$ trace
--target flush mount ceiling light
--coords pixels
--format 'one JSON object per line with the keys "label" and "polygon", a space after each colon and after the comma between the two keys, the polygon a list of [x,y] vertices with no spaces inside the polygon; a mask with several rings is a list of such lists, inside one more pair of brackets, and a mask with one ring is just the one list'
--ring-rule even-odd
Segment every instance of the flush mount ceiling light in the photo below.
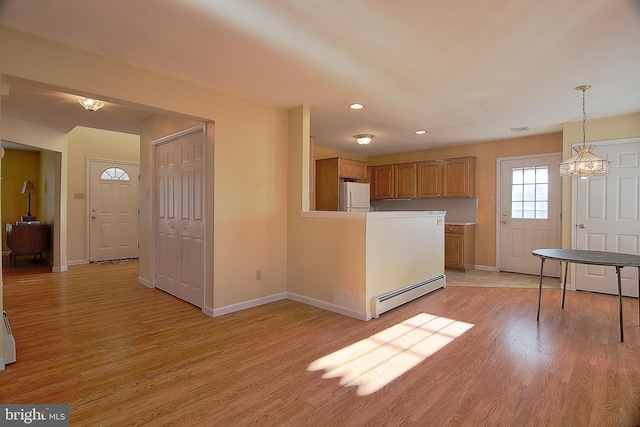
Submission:
{"label": "flush mount ceiling light", "polygon": [[96,111],[104,106],[104,102],[102,101],[89,98],[82,97],[78,97],[78,102],[87,110],[92,112]]}
{"label": "flush mount ceiling light", "polygon": [[560,176],[568,176],[577,177],[584,179],[594,176],[604,176],[609,174],[611,170],[611,163],[607,160],[594,154],[590,151],[597,146],[592,145],[586,146],[586,137],[585,126],[586,122],[585,101],[585,93],[592,85],[580,85],[574,89],[582,91],[582,110],[583,114],[582,129],[582,133],[583,139],[581,147],[574,147],[576,154],[560,164],[559,169]]}
{"label": "flush mount ceiling light", "polygon": [[349,104],[349,108],[355,110],[363,109],[364,107],[364,105],[360,103],[354,103],[350,105]]}
{"label": "flush mount ceiling light", "polygon": [[372,141],[373,135],[369,134],[358,134],[360,135],[355,135],[354,138],[355,138],[357,143],[361,145],[366,145],[370,143]]}
{"label": "flush mount ceiling light", "polygon": [[426,134],[428,132],[425,130],[417,130],[416,129],[415,134],[420,135]]}

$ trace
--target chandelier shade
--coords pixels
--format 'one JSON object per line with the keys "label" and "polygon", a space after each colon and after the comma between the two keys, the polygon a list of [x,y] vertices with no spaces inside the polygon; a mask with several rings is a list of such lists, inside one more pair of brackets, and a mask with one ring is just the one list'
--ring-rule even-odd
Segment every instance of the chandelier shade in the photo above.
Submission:
{"label": "chandelier shade", "polygon": [[574,147],[576,154],[560,164],[560,175],[578,177],[584,179],[593,176],[604,176],[609,174],[611,170],[610,162],[592,153],[591,150],[597,146],[592,145],[583,145],[579,147]]}
{"label": "chandelier shade", "polygon": [[574,89],[582,91],[582,110],[583,114],[582,129],[582,146],[578,147],[573,147],[577,154],[562,162],[559,166],[559,172],[560,176],[564,176],[577,177],[583,179],[595,176],[603,176],[608,175],[611,171],[611,163],[604,158],[596,155],[591,151],[597,146],[593,145],[586,145],[586,121],[585,98],[585,93],[592,85],[580,85]]}

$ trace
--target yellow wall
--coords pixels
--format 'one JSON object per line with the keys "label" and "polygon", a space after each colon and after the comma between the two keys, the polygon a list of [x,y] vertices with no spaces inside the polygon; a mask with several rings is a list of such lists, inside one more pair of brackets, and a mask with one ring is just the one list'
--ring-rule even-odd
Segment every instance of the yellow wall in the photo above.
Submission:
{"label": "yellow wall", "polygon": [[[123,133],[83,127],[75,127],[68,135],[68,176],[67,187],[68,191],[67,204],[67,218],[68,224],[74,224],[69,229],[69,238],[67,244],[67,255],[69,264],[85,263],[89,261],[86,256],[86,214],[86,197],[88,193],[87,184],[87,158],[125,161],[138,163],[140,157],[139,136]],[[85,194],[85,199],[76,199],[72,196],[76,193]]]}
{"label": "yellow wall", "polygon": [[496,267],[496,174],[497,158],[524,155],[532,155],[546,153],[558,153],[562,151],[562,133],[524,137],[493,141],[475,144],[460,145],[450,147],[368,158],[371,165],[466,156],[476,156],[476,187],[478,202],[478,223],[476,227],[476,265],[491,267]]}
{"label": "yellow wall", "polygon": [[34,182],[37,193],[31,195],[31,214],[37,217],[37,219],[44,222],[39,195],[42,191],[42,187],[40,179],[40,153],[37,151],[31,151],[12,149],[5,149],[5,156],[2,160],[2,180],[0,181],[2,202],[2,250],[7,252],[6,239],[6,233],[4,224],[19,221],[21,216],[26,215],[27,211],[27,195],[20,193],[24,181],[30,180]]}

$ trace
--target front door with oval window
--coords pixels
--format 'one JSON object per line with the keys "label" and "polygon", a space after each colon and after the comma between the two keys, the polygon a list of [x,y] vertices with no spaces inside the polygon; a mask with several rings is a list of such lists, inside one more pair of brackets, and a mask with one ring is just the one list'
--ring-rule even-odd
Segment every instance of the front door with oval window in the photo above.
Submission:
{"label": "front door with oval window", "polygon": [[138,184],[139,164],[90,160],[89,229],[89,261],[95,261],[130,258],[138,257]]}

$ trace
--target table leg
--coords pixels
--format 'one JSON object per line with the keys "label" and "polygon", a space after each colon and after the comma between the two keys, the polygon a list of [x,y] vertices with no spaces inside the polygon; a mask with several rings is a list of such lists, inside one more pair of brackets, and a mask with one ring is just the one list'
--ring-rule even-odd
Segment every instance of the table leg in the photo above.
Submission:
{"label": "table leg", "polygon": [[562,309],[564,309],[565,298],[566,288],[567,277],[568,269],[569,262],[566,262],[565,260],[565,266],[564,281],[563,286],[562,305]]}
{"label": "table leg", "polygon": [[619,266],[615,266],[616,270],[618,282],[618,286],[619,306],[619,310],[620,332],[620,341],[622,342],[624,341],[623,322],[622,298],[621,291],[621,268],[623,268]]}
{"label": "table leg", "polygon": [[537,321],[539,321],[540,310],[541,302],[541,295],[543,276],[543,270],[544,266],[545,258],[541,257],[540,277],[539,286],[538,300],[537,315]]}

